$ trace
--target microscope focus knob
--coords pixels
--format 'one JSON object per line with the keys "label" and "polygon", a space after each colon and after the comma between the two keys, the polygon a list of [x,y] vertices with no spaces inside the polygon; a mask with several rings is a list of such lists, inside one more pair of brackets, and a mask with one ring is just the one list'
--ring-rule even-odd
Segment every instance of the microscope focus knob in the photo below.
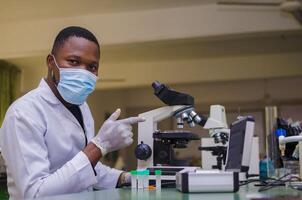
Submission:
{"label": "microscope focus knob", "polygon": [[137,159],[142,160],[147,160],[149,157],[150,159],[150,157],[152,153],[152,151],[149,145],[143,143],[143,141],[141,141],[141,144],[137,145],[135,149],[135,155]]}

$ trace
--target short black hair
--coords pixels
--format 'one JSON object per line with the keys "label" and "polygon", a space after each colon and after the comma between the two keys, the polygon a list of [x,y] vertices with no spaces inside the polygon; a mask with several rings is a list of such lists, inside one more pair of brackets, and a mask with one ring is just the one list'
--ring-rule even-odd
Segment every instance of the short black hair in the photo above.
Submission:
{"label": "short black hair", "polygon": [[78,26],[70,26],[61,30],[56,37],[54,41],[51,53],[54,55],[59,48],[59,47],[63,46],[66,41],[71,37],[77,37],[84,38],[90,41],[95,43],[97,45],[99,53],[100,53],[100,46],[97,39],[93,33],[86,29]]}

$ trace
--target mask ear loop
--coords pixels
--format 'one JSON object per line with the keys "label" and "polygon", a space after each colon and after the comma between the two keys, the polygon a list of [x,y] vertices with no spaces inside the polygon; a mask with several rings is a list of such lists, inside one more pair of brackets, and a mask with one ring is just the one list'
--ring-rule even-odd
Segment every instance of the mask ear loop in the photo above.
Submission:
{"label": "mask ear loop", "polygon": [[[52,69],[52,73],[51,76],[53,80],[53,81],[57,86],[59,82],[59,81],[56,80]],[[60,72],[60,67],[59,69],[55,56],[53,54],[49,54],[53,57],[55,65]]]}

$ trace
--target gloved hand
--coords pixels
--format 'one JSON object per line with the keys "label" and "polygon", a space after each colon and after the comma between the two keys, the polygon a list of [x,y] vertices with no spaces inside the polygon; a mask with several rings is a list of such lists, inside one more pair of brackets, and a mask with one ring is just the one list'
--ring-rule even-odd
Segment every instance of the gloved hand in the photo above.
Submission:
{"label": "gloved hand", "polygon": [[127,172],[125,175],[125,182],[126,184],[129,183],[131,184],[131,174]]}
{"label": "gloved hand", "polygon": [[118,181],[118,185],[116,186],[120,187],[127,186],[127,185],[131,185],[131,174],[127,172],[123,172],[120,176],[119,180]]}
{"label": "gloved hand", "polygon": [[101,150],[102,154],[102,156],[104,156],[109,152],[110,152],[123,148],[132,144],[133,140],[132,126],[130,125],[145,121],[145,119],[138,117],[132,117],[120,120],[117,120],[120,115],[121,111],[120,109],[117,109],[104,123],[100,129],[98,133],[91,141],[92,142]]}

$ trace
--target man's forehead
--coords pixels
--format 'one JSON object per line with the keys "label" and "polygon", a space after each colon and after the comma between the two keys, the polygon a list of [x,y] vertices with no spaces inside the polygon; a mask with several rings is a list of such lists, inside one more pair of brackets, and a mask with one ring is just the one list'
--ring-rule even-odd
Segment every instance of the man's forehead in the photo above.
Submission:
{"label": "man's forehead", "polygon": [[94,43],[94,42],[82,37],[70,36],[72,37],[70,37],[64,41],[64,43],[58,48],[58,52],[61,53],[69,53],[77,51],[84,51],[88,53],[92,53],[98,55],[99,58],[99,50],[97,44]]}
{"label": "man's forehead", "polygon": [[96,49],[98,48],[96,44],[94,42],[82,37],[81,37],[71,36],[73,37],[69,37],[66,41],[65,40],[61,47],[62,48],[81,48],[94,47]]}

